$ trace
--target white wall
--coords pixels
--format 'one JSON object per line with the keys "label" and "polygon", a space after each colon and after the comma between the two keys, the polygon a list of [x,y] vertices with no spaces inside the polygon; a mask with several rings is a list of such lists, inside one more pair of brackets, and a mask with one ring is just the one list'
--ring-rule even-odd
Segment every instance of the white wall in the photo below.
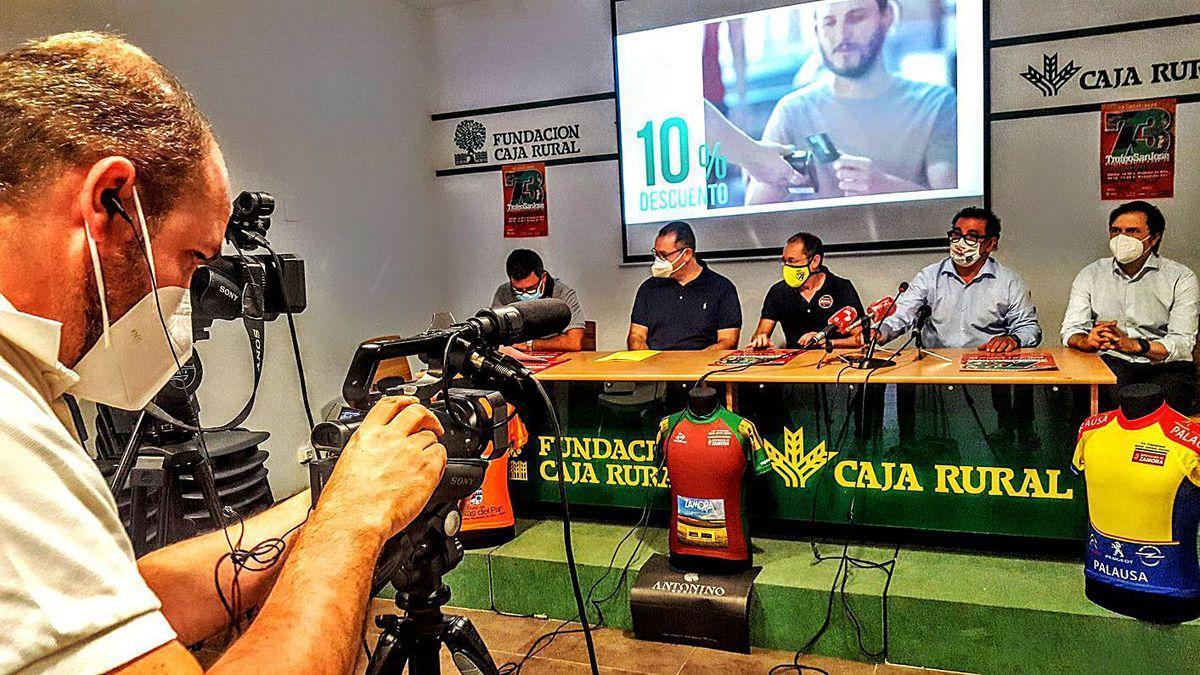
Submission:
{"label": "white wall", "polygon": [[[310,308],[298,321],[315,406],[337,396],[353,346],[368,336],[418,331],[436,308],[466,315],[488,302],[496,285],[504,281],[503,260],[510,249],[527,245],[542,251],[552,270],[577,287],[589,317],[598,321],[600,348],[622,347],[632,297],[647,268],[620,266],[620,232],[615,161],[548,168],[550,235],[546,239],[502,240],[500,175],[496,172],[433,179],[428,160],[429,113],[608,91],[613,88],[607,0],[482,0],[417,9],[393,0],[361,0],[351,3],[285,0],[184,2],[7,0],[0,14],[0,49],[36,35],[86,28],[122,31],[178,74],[210,115],[229,162],[235,188],[275,191],[281,206],[272,235],[279,248],[307,259]],[[1049,340],[1056,340],[1069,282],[1077,269],[1104,252],[1104,215],[1112,205],[1098,200],[1097,113],[993,123],[993,205],[1006,223],[1000,258],[1023,273],[1033,289]],[[248,424],[272,432],[270,469],[277,494],[292,492],[305,481],[293,455],[307,437],[283,321],[268,327],[268,360],[259,404]],[[1179,106],[1177,199],[1160,201],[1169,219],[1165,253],[1199,269],[1200,186],[1196,185],[1198,105]],[[250,385],[248,350],[240,324],[220,324],[212,341],[199,345],[208,370],[202,396],[206,422],[222,422],[242,405]],[[1103,3],[1104,10],[1079,18],[1075,12],[1050,10],[1038,0],[997,0],[993,5],[993,33],[998,37],[1069,28],[1084,20],[1097,24],[1169,15],[1177,2]],[[830,266],[854,280],[865,299],[880,297],[938,254],[837,257]],[[740,287],[747,332],[755,324],[763,293],[779,272],[771,261],[714,263]]]}
{"label": "white wall", "polygon": [[[455,275],[448,302],[457,313],[487,304],[496,285],[504,281],[503,260],[509,249],[526,246],[541,251],[549,269],[577,287],[588,317],[598,321],[600,348],[622,347],[633,295],[648,271],[645,266],[622,267],[616,162],[548,167],[549,238],[505,241],[501,235],[501,187],[498,172],[436,178],[434,193],[441,223],[449,240],[449,267]],[[1005,223],[998,259],[1020,271],[1032,288],[1048,342],[1057,342],[1070,282],[1079,268],[1106,252],[1106,213],[1117,203],[1098,200],[1099,113],[1088,113],[992,123],[992,206]],[[432,110],[439,112],[516,103],[612,90],[609,3],[603,0],[482,0],[432,11]],[[1002,37],[1104,24],[1179,14],[1178,2],[1088,3],[1104,10],[1081,15],[1071,2],[1054,11],[1038,0],[998,0],[992,6],[993,35]],[[1176,199],[1157,201],[1169,220],[1163,252],[1199,270],[1200,188],[1194,170],[1200,163],[1197,146],[1200,105],[1179,105]],[[920,267],[942,257],[936,253],[833,257],[829,264],[837,273],[853,279],[865,301],[891,294],[899,281],[911,278]],[[754,328],[766,288],[778,278],[778,265],[772,261],[714,262],[713,267],[737,283],[743,307],[745,336]],[[1012,73],[1003,86],[1017,80]]]}
{"label": "white wall", "polygon": [[[431,178],[423,143],[429,110],[426,104],[425,15],[392,0],[361,0],[345,3],[281,0],[178,2],[91,0],[52,3],[35,0],[5,0],[0,11],[0,50],[31,37],[69,30],[107,28],[124,34],[168,66],[194,94],[212,122],[229,164],[234,191],[257,188],[275,193],[283,215],[274,221],[271,237],[278,250],[297,253],[307,261],[309,309],[297,320],[314,407],[338,395],[353,348],[366,337],[419,331],[440,301],[444,278],[433,252],[441,247],[437,231],[429,228]],[[307,482],[294,452],[308,438],[284,319],[268,326],[266,366],[258,403],[247,426],[272,432],[269,466],[276,495],[290,494]],[[207,370],[201,397],[206,423],[222,423],[240,408],[250,390],[251,375],[246,337],[240,323],[218,324],[213,340],[198,345]]]}

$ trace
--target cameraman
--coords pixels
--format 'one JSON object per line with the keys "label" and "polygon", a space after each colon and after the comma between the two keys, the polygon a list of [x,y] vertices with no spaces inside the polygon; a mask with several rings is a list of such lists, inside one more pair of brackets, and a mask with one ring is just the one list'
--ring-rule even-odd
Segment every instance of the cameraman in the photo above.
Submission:
{"label": "cameraman", "polygon": [[[190,312],[186,292],[195,267],[219,254],[230,203],[227,170],[208,124],[177,79],[146,54],[115,36],[74,32],[28,43],[0,56],[0,476],[0,672],[198,672],[198,664],[185,647],[224,629],[229,621],[214,584],[214,568],[228,597],[233,573],[225,533],[217,532],[164,548],[135,561],[112,494],[74,433],[64,394],[133,410],[144,406],[190,351]],[[245,522],[244,549],[272,537],[286,537],[285,559],[262,572],[242,571],[239,581],[244,608],[262,607],[253,624],[218,661],[213,671],[347,672],[354,663],[376,558],[385,540],[405,527],[420,512],[440,478],[446,459],[437,418],[412,400],[392,398],[377,404],[347,448],[317,506],[310,514],[307,492]]]}

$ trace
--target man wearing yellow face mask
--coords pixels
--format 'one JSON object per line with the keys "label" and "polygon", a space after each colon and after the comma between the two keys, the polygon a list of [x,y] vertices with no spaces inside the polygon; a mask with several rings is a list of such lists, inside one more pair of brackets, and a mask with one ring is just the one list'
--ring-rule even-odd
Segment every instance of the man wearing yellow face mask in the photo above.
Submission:
{"label": "man wearing yellow face mask", "polygon": [[[782,255],[782,279],[771,286],[765,298],[758,326],[749,346],[753,348],[766,348],[771,346],[771,335],[777,323],[782,323],[787,349],[810,345],[817,333],[828,326],[832,316],[846,307],[853,308],[857,315],[862,315],[863,308],[857,291],[849,280],[835,275],[824,267],[823,244],[817,236],[804,232],[791,236],[785,244]],[[851,335],[834,335],[832,341],[834,347],[850,347],[856,345]]]}

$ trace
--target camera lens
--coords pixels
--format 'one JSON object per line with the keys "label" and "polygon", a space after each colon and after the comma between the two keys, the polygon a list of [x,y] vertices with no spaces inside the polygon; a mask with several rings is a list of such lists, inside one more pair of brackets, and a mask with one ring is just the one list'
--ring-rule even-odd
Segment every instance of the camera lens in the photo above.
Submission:
{"label": "camera lens", "polygon": [[275,202],[273,196],[265,192],[255,192],[243,191],[234,202],[234,209],[235,215],[245,217],[260,217],[269,215],[274,212]]}

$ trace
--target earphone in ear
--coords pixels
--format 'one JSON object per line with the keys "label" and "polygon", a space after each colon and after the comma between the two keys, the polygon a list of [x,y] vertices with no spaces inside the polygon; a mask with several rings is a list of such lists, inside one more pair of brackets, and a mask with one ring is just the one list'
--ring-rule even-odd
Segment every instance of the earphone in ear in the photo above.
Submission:
{"label": "earphone in ear", "polygon": [[101,192],[100,201],[110,216],[119,215],[132,225],[133,221],[124,208],[119,196],[119,191],[115,188],[107,188]]}

